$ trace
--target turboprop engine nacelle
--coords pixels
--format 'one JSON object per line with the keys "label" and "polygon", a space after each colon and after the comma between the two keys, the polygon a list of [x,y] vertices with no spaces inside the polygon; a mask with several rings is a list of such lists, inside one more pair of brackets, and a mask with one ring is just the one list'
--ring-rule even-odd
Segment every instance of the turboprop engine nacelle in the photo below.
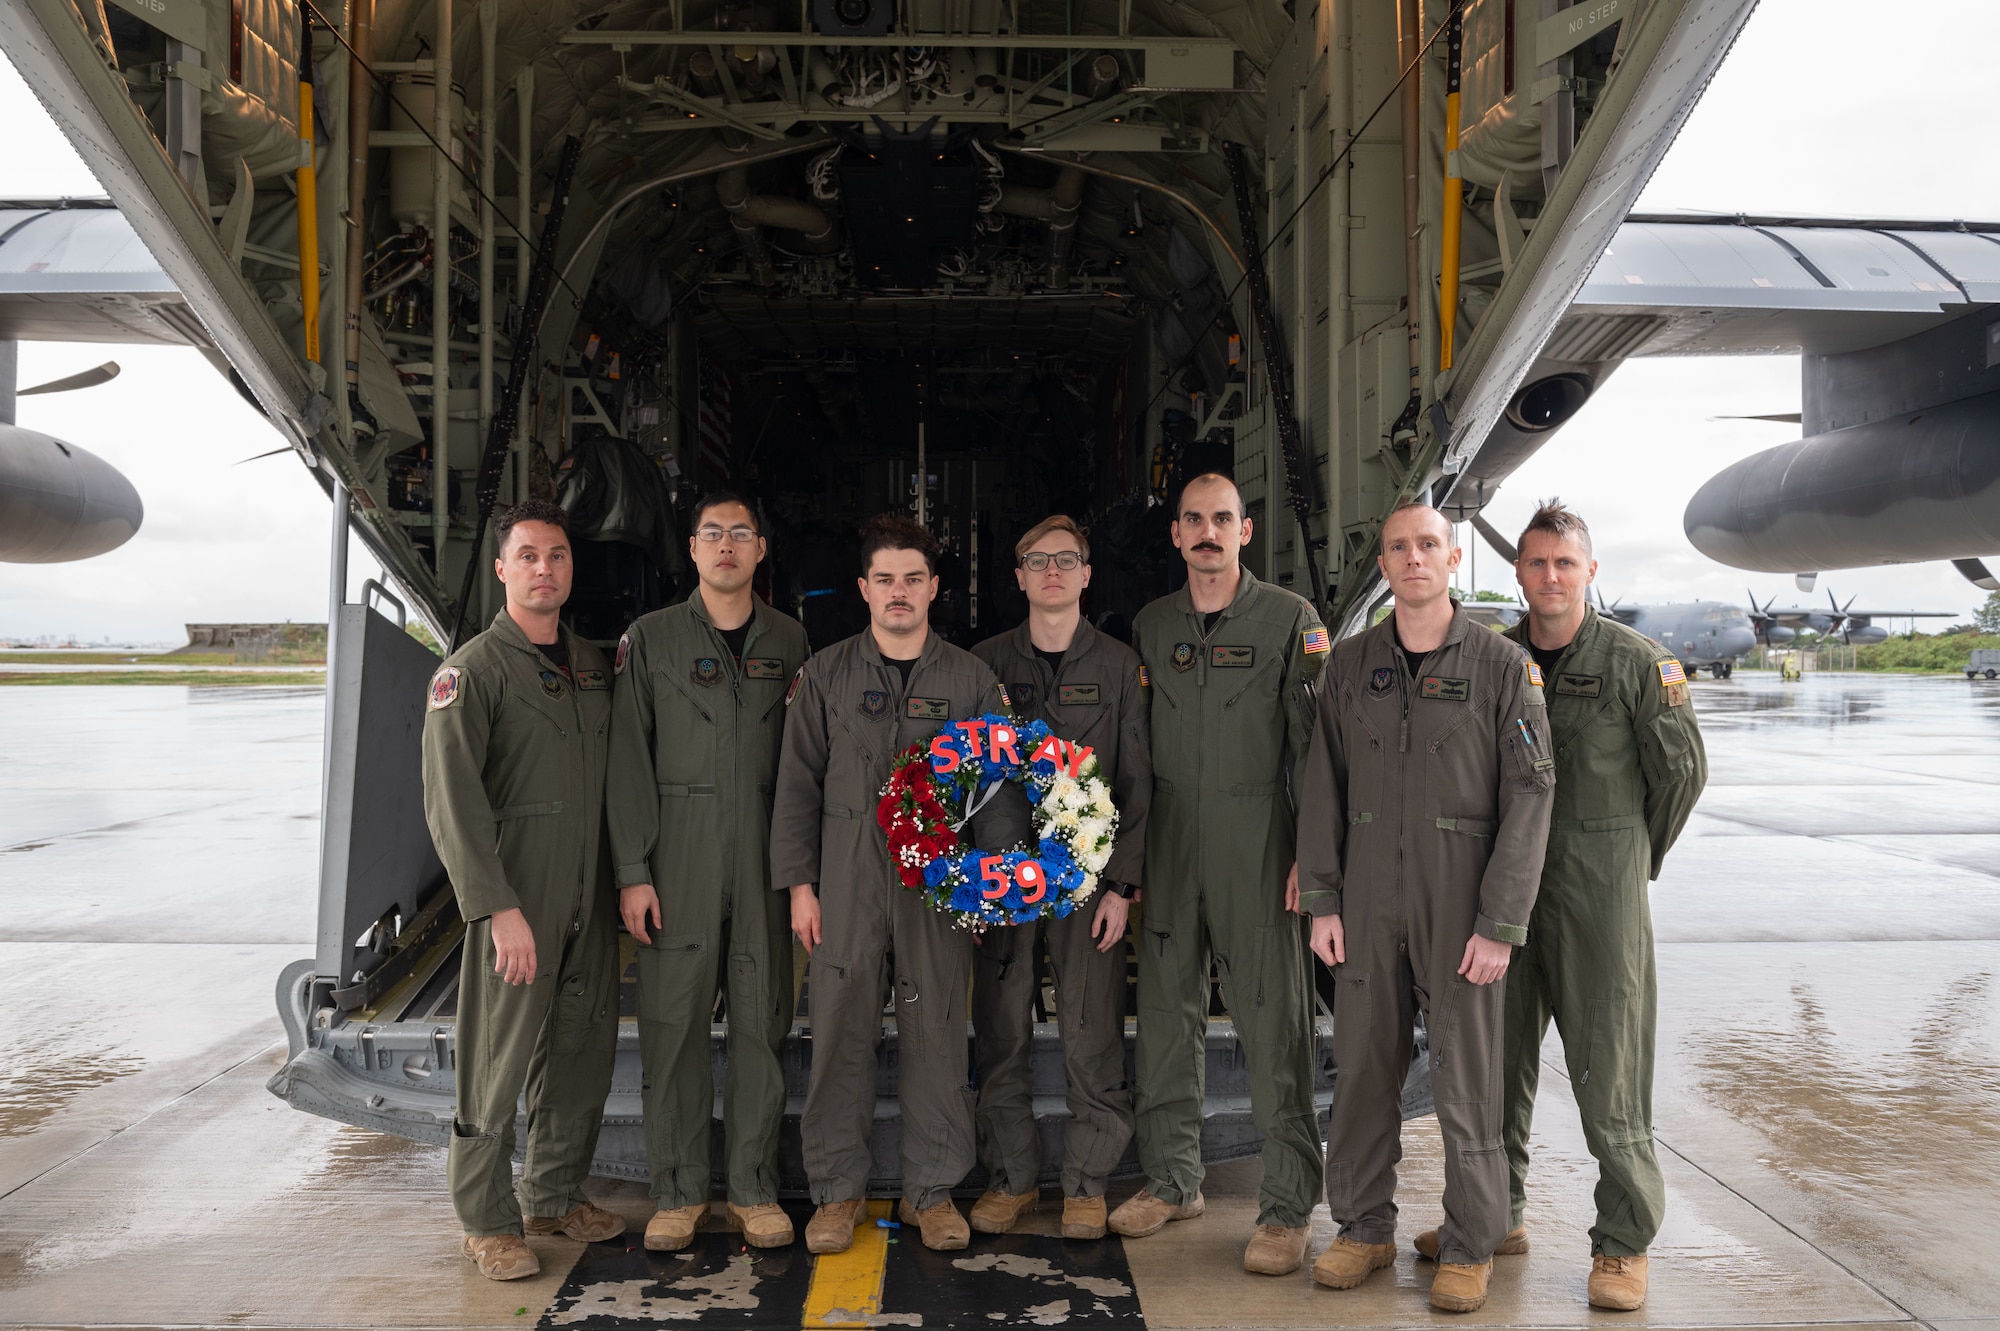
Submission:
{"label": "turboprop engine nacelle", "polygon": [[143,504],[134,486],[110,464],[80,447],[19,426],[0,424],[0,562],[49,563],[87,559],[113,550],[134,536],[143,521]]}
{"label": "turboprop engine nacelle", "polygon": [[1684,528],[1691,543],[1710,558],[1741,569],[1786,573],[1933,560],[1973,559],[2000,552],[2000,392],[1986,394],[1817,435],[1751,456],[1723,470],[1702,486],[1685,509]]}

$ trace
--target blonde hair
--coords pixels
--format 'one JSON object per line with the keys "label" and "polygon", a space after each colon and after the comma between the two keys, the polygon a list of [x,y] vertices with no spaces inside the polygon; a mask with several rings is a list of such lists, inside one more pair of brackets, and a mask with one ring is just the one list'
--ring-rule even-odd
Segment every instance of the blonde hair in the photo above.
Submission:
{"label": "blonde hair", "polygon": [[1015,554],[1017,562],[1041,539],[1053,532],[1062,532],[1070,535],[1077,541],[1084,563],[1089,564],[1089,542],[1082,527],[1072,518],[1063,514],[1056,514],[1042,520],[1029,529],[1016,543]]}

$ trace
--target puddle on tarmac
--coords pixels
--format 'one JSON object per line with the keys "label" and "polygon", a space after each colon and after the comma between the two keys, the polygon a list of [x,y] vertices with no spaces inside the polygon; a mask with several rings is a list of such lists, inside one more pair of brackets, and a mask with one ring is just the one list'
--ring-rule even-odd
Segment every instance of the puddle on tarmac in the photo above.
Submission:
{"label": "puddle on tarmac", "polygon": [[1692,1032],[1683,1042],[1703,1098],[1770,1140],[1758,1162],[1805,1198],[1812,1240],[1904,1266],[1909,1278],[1974,1300],[1991,1296],[1984,1264],[1966,1244],[1981,1241],[1964,1229],[1967,1218],[1989,1214],[2000,1185],[2000,1073],[1990,1057],[1993,974],[1979,971],[1954,978],[1927,1008],[1913,1014],[1902,1048],[1842,1040],[1828,1014],[1829,1000],[1814,982],[1795,982],[1788,991],[1791,1020],[1775,1030],[1767,1026]]}
{"label": "puddle on tarmac", "polygon": [[14,1044],[0,1047],[0,1138],[27,1136],[66,1107],[79,1094],[137,1073],[146,1064],[143,1057],[108,1048],[72,1052],[44,1042],[37,1045]]}

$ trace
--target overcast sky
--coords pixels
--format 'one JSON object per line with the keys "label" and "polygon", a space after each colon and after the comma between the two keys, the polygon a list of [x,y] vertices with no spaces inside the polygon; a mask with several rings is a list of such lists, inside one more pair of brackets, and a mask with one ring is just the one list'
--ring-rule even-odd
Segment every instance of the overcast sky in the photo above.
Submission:
{"label": "overcast sky", "polygon": [[[1912,0],[1889,11],[1871,0],[1764,0],[1641,201],[1641,208],[1831,215],[2000,219],[2000,166],[1990,145],[1992,53],[2000,49],[2000,5],[1990,0]],[[234,465],[283,442],[194,352],[176,349],[25,344],[20,354],[23,387],[117,358],[125,374],[102,389],[21,400],[19,421],[96,451],[132,478],[148,508],[142,532],[114,554],[70,565],[0,565],[0,638],[48,634],[180,642],[184,621],[324,619],[327,504],[300,464],[288,455]],[[1536,498],[1558,493],[1592,522],[1606,592],[1630,599],[1776,597],[1780,606],[1824,597],[1827,587],[1875,607],[1949,610],[1965,618],[1982,596],[1945,564],[1826,573],[1813,597],[1802,597],[1785,577],[1746,574],[1709,562],[1685,542],[1680,515],[1696,487],[1729,462],[1796,437],[1792,426],[1711,418],[1798,410],[1801,392],[1796,358],[1629,361],[1557,437],[1517,473],[1487,512],[1502,531],[1519,530]],[[11,68],[0,60],[0,122],[8,133],[0,197],[103,192]],[[1489,549],[1475,557],[1480,586],[1512,590],[1511,573]],[[373,570],[356,547],[354,581]]]}

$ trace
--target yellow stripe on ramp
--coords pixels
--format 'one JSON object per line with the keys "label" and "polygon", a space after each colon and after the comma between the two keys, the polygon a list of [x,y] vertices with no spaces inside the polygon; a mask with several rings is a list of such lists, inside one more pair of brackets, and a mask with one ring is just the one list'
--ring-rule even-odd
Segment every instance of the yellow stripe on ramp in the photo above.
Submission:
{"label": "yellow stripe on ramp", "polygon": [[892,1201],[876,1200],[867,1203],[864,1222],[856,1229],[852,1246],[846,1252],[818,1256],[803,1310],[804,1328],[867,1328],[880,1313],[890,1231],[874,1222],[892,1217]]}

